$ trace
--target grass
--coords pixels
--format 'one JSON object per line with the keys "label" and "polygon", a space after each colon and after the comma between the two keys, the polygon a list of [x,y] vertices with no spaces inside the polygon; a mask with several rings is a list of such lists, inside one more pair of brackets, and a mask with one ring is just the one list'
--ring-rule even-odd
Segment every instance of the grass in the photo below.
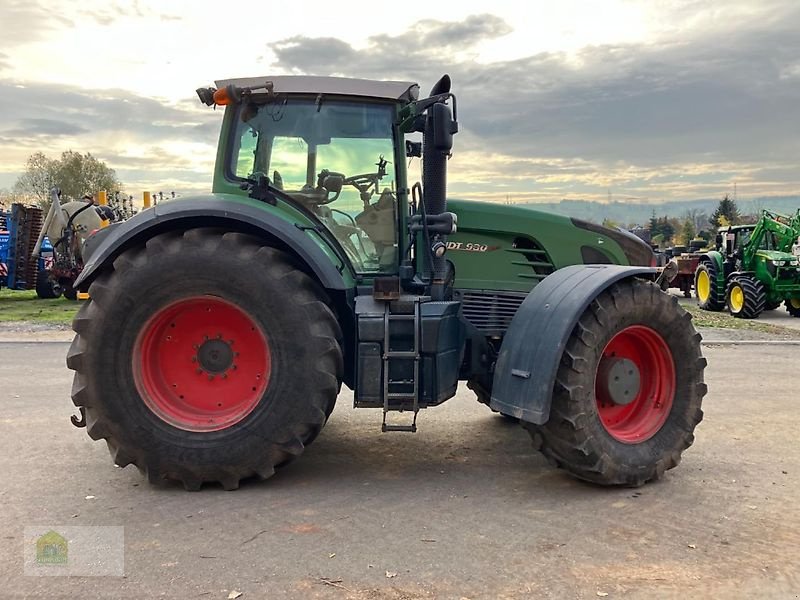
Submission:
{"label": "grass", "polygon": [[[12,291],[0,288],[0,323],[25,321],[60,326],[69,326],[81,305],[81,301],[71,301],[64,298],[52,299],[39,299],[34,291]],[[695,302],[681,302],[682,306],[693,315],[693,322],[696,327],[704,327],[745,330],[780,335],[790,334],[794,337],[798,335],[796,331],[755,320],[735,319],[725,312],[710,312],[699,309]]]}
{"label": "grass", "polygon": [[713,312],[700,309],[697,305],[695,301],[690,302],[682,302],[681,305],[686,311],[692,314],[694,327],[704,327],[753,331],[771,334],[797,336],[797,331],[792,329],[754,320],[734,318],[725,311]]}
{"label": "grass", "polygon": [[64,298],[52,299],[39,299],[34,291],[14,291],[3,288],[0,292],[0,322],[24,321],[56,325],[69,325],[81,305],[81,301],[71,301]]}

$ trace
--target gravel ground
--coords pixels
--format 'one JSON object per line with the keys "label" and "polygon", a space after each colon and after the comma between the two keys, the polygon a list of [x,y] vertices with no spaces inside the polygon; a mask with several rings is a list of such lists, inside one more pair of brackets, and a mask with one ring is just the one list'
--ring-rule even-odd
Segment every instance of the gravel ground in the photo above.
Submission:
{"label": "gravel ground", "polygon": [[[0,598],[163,598],[224,600],[228,597],[309,600],[514,599],[797,598],[800,588],[800,452],[797,442],[797,394],[783,346],[707,346],[705,417],[681,465],[660,482],[637,489],[607,489],[584,484],[551,467],[533,450],[527,432],[488,411],[462,385],[456,398],[420,414],[418,434],[381,434],[379,411],[352,410],[352,393],[343,392],[327,427],[305,455],[264,483],[249,482],[233,493],[211,486],[192,494],[176,486],[153,487],[133,468],[115,469],[103,442],[94,442],[69,423],[71,374],[64,366],[67,343],[0,343],[0,541]],[[124,577],[24,577],[22,563],[25,526],[115,526],[124,528]]]}

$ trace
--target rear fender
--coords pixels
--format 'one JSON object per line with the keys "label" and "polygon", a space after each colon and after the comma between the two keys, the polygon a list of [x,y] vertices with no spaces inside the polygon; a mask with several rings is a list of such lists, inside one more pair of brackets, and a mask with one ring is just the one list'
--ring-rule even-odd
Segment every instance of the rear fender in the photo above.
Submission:
{"label": "rear fender", "polygon": [[293,254],[309,268],[325,288],[331,290],[344,290],[350,288],[343,276],[346,266],[338,259],[330,257],[315,240],[311,236],[314,232],[307,232],[310,227],[302,228],[282,217],[246,203],[217,199],[187,200],[169,202],[141,212],[127,221],[101,230],[87,240],[86,249],[88,253],[83,270],[73,286],[86,292],[91,281],[123,251],[146,240],[156,234],[172,229],[208,226],[226,228],[262,236],[276,242],[276,246]]}
{"label": "rear fender", "polygon": [[714,265],[716,269],[716,276],[718,289],[724,290],[726,286],[726,276],[724,262],[724,258],[722,254],[715,249],[704,254],[700,259],[699,264],[705,263],[709,263]]}
{"label": "rear fender", "polygon": [[556,375],[567,342],[576,324],[593,299],[614,283],[635,276],[652,279],[658,271],[654,268],[611,265],[574,265],[559,270],[548,276],[530,292],[516,313],[504,338],[495,368],[490,406],[494,410],[534,424],[543,424],[548,421]]}

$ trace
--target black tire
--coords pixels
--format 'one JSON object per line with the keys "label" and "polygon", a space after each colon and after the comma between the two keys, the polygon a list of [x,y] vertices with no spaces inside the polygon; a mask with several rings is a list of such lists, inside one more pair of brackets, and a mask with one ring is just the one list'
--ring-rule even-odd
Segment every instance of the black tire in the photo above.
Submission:
{"label": "black tire", "polygon": [[[203,228],[163,233],[120,255],[89,287],[90,299],[81,308],[72,324],[76,334],[67,358],[67,366],[75,371],[72,393],[74,405],[85,408],[88,435],[96,440],[105,439],[117,466],[136,465],[152,483],[177,479],[189,490],[198,490],[204,482],[219,482],[226,489],[236,489],[242,479],[254,476],[266,480],[276,468],[300,455],[324,426],[340,389],[343,365],[340,328],[323,290],[284,253],[249,235]],[[253,387],[254,407],[231,425],[207,432],[173,425],[152,409],[141,389],[144,357],[140,332],[152,331],[153,318],[189,298],[225,303],[245,315],[267,340],[269,373],[265,378],[263,395]]]}
{"label": "black tire", "polygon": [[[755,319],[764,311],[766,304],[766,293],[763,284],[755,278],[744,275],[740,275],[731,278],[728,284],[726,292],[726,304],[731,315],[737,318],[748,319]],[[734,297],[739,289],[742,297],[742,302],[737,302]]]}
{"label": "black tire", "polygon": [[[719,311],[723,309],[725,305],[725,290],[721,289],[717,282],[717,277],[718,271],[716,265],[712,262],[703,262],[698,265],[695,273],[694,282],[695,295],[698,300],[698,306],[702,309],[710,311]],[[698,280],[702,272],[709,278],[709,293],[707,298],[701,298],[701,294],[698,289]]]}
{"label": "black tire", "polygon": [[63,291],[60,285],[52,280],[46,270],[40,269],[37,276],[36,289],[37,297],[41,299],[54,299],[60,297]]}
{"label": "black tire", "polygon": [[796,298],[794,299],[789,299],[785,301],[785,305],[787,310],[792,317],[800,318],[800,298]]}
{"label": "black tire", "polygon": [[467,381],[467,387],[474,392],[479,403],[487,405],[490,405],[492,380],[490,376],[477,376]]}
{"label": "black tire", "polygon": [[67,299],[72,301],[76,301],[78,296],[78,290],[72,287],[71,282],[67,281],[63,281],[60,283],[62,290],[63,296]]}
{"label": "black tire", "polygon": [[[682,452],[693,444],[695,427],[702,419],[701,402],[707,390],[702,377],[706,363],[700,352],[700,336],[691,324],[691,316],[680,307],[676,298],[663,293],[655,284],[638,280],[629,280],[612,286],[595,298],[583,314],[568,340],[557,374],[549,420],[543,425],[523,424],[531,433],[535,444],[554,465],[581,479],[603,485],[638,486],[663,476],[664,472],[678,465]],[[607,347],[617,334],[631,330],[646,332],[662,343],[664,351],[670,353],[675,375],[669,407],[663,411],[662,422],[655,424],[650,436],[634,443],[620,441],[603,422],[595,380]],[[640,399],[646,407],[648,401],[646,394]],[[642,379],[651,372],[643,370]]]}

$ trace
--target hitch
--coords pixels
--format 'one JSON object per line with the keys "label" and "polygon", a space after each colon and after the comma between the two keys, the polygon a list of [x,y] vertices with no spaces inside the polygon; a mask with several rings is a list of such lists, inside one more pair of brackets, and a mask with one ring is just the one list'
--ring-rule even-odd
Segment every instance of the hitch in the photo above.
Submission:
{"label": "hitch", "polygon": [[86,416],[84,407],[79,407],[80,418],[74,415],[70,415],[70,421],[75,427],[82,428],[86,427]]}

